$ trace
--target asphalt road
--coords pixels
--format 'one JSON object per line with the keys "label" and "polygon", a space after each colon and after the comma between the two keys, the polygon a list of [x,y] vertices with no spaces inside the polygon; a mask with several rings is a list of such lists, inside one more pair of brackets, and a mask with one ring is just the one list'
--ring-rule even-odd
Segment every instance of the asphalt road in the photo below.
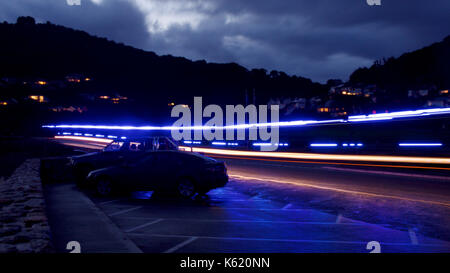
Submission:
{"label": "asphalt road", "polygon": [[287,184],[346,193],[365,195],[375,197],[399,199],[446,206],[450,207],[450,171],[420,170],[364,166],[366,167],[342,165],[326,164],[320,162],[312,163],[284,162],[276,160],[244,159],[234,159],[215,157],[226,162],[230,176],[240,180],[256,180],[276,183]]}

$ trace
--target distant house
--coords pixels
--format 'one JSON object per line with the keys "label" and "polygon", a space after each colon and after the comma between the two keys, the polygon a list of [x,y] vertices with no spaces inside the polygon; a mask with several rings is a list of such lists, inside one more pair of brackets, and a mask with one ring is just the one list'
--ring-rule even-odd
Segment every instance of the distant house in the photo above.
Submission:
{"label": "distant house", "polygon": [[40,103],[44,103],[48,102],[48,100],[45,96],[41,95],[29,95],[27,98],[30,100]]}
{"label": "distant house", "polygon": [[45,80],[43,79],[39,79],[35,81],[34,84],[40,86],[44,86],[48,84],[49,83]]}
{"label": "distant house", "polygon": [[448,107],[450,104],[450,98],[448,97],[438,97],[431,99],[427,101],[427,103],[423,106],[428,107]]}
{"label": "distant house", "polygon": [[346,107],[337,101],[332,99],[326,102],[323,107],[320,107],[316,110],[320,113],[329,113],[331,117],[340,117],[345,116],[348,114],[346,110]]}
{"label": "distant house", "polygon": [[58,106],[50,108],[51,111],[56,112],[70,112],[74,113],[75,112],[82,113],[87,111],[88,110],[87,107],[83,106],[84,107],[78,107],[70,106],[66,107],[62,106]]}
{"label": "distant house", "polygon": [[82,78],[82,76],[81,75],[71,74],[73,75],[69,75],[65,77],[66,81],[70,83],[80,83]]}
{"label": "distant house", "polygon": [[75,83],[88,82],[92,81],[92,78],[84,76],[80,74],[71,74],[65,77],[65,78],[67,82],[71,83]]}
{"label": "distant house", "polygon": [[118,94],[114,95],[102,95],[98,96],[99,101],[100,100],[112,102],[114,104],[118,104],[123,101],[127,101],[128,99],[128,97],[122,96]]}
{"label": "distant house", "polygon": [[363,94],[363,89],[360,87],[354,87],[350,85],[346,84],[343,84],[333,87],[330,88],[329,93],[330,95],[334,95],[353,96],[362,96]]}
{"label": "distant house", "polygon": [[439,96],[440,95],[447,96],[445,95],[449,96],[450,94],[448,89],[444,90],[440,90],[439,92]]}

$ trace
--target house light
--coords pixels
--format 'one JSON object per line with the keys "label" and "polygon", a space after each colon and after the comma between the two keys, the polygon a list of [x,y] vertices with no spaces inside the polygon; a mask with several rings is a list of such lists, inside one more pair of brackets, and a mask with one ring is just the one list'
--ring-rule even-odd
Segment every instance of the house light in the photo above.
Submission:
{"label": "house light", "polygon": [[41,103],[44,102],[45,98],[44,100],[44,96],[38,95],[30,95],[28,98],[32,100],[33,100],[37,101]]}

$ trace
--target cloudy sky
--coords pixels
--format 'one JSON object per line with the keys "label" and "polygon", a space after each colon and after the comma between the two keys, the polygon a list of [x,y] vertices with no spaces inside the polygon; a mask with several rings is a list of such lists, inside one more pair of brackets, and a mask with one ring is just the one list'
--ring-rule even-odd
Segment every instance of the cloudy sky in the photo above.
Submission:
{"label": "cloudy sky", "polygon": [[74,0],[0,0],[0,21],[14,22],[18,16],[27,15],[35,17],[38,22],[50,22],[86,31],[90,33],[160,54],[171,54],[175,56],[183,56],[193,60],[204,59],[210,62],[236,62],[250,69],[259,68],[282,70],[291,75],[295,74],[323,82],[330,78],[339,78],[346,80],[351,72],[361,66],[371,65],[374,60],[384,57],[397,56],[407,51],[411,51],[441,40],[450,34],[450,0],[381,0],[381,6],[368,6],[365,0],[81,0],[81,6],[71,6],[66,3]]}

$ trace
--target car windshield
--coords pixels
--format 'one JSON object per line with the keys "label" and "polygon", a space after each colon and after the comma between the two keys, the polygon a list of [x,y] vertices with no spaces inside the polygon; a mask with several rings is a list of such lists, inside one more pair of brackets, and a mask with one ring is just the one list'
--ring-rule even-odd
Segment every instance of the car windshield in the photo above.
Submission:
{"label": "car windshield", "polygon": [[105,146],[104,151],[116,151],[120,150],[124,143],[125,142],[119,142],[115,141],[113,142],[106,147]]}

